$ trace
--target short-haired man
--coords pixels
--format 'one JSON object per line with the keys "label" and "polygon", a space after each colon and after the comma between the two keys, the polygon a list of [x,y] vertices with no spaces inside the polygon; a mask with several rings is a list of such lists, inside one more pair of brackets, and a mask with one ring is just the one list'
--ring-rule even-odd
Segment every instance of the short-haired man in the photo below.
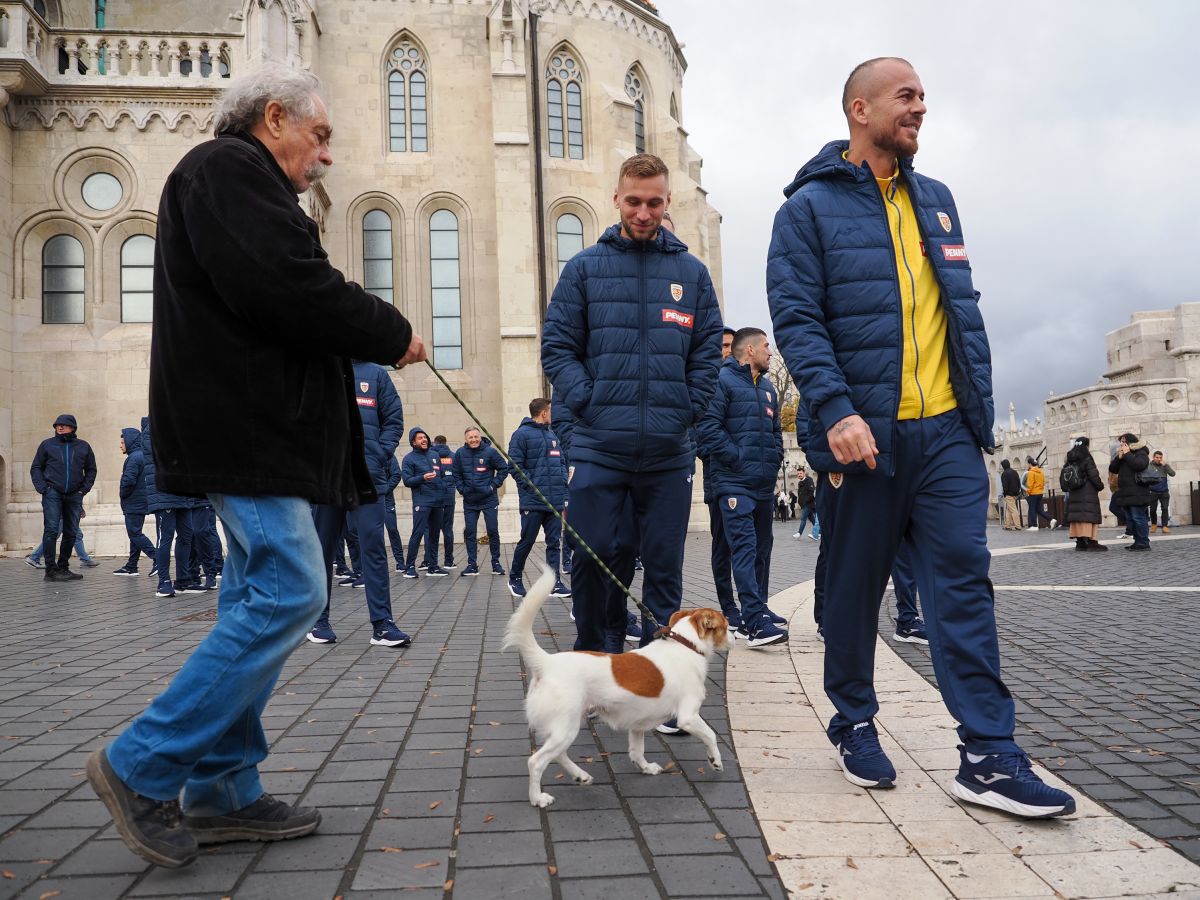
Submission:
{"label": "short-haired man", "polygon": [[[703,498],[708,509],[711,540],[710,560],[718,602],[729,623],[731,634],[736,636],[738,628],[742,626],[741,611],[734,599],[731,564],[731,552],[725,531],[722,514],[718,506],[708,458],[696,438],[697,457],[702,463],[701,471]],[[736,330],[727,326],[722,329],[721,344],[721,357],[723,362],[729,359]]]}
{"label": "short-haired man", "polygon": [[418,578],[416,553],[424,541],[426,563],[423,567],[427,575],[434,577],[445,577],[449,572],[437,565],[435,545],[441,527],[442,495],[443,488],[440,481],[441,466],[440,457],[432,448],[428,434],[421,427],[413,427],[409,433],[410,452],[404,457],[401,468],[402,482],[411,490],[412,518],[412,529],[407,552],[406,567],[402,577],[409,579]]}
{"label": "short-haired man", "polygon": [[[31,481],[42,498],[44,525],[42,545],[45,562],[45,581],[79,580],[84,576],[69,569],[69,560],[76,541],[83,509],[83,498],[91,490],[97,476],[95,457],[89,443],[77,437],[77,420],[72,414],[58,415],[52,427],[55,434],[41,443],[34,455],[30,469]],[[56,547],[61,527],[61,544]]]}
{"label": "short-haired man", "polygon": [[1001,459],[1001,468],[1000,479],[1003,504],[1003,526],[1004,530],[1022,531],[1018,502],[1022,489],[1020,477],[1008,459]]}
{"label": "short-haired man", "polygon": [[752,649],[788,640],[788,633],[775,623],[785,621],[768,611],[766,589],[772,545],[772,495],[784,453],[777,391],[766,375],[772,354],[766,333],[756,328],[743,328],[736,333],[732,346],[732,356],[723,363],[713,399],[696,429],[700,444],[709,462],[716,499],[732,554],[732,568],[741,603],[742,632]]}
{"label": "short-haired man", "polygon": [[1151,501],[1149,507],[1150,526],[1149,530],[1152,534],[1159,526],[1157,510],[1161,510],[1162,519],[1161,530],[1163,534],[1169,534],[1170,491],[1168,478],[1176,476],[1175,470],[1165,460],[1162,450],[1153,453],[1145,474],[1151,494]]}
{"label": "short-haired man", "polygon": [[1027,469],[1024,480],[1027,497],[1028,517],[1028,530],[1036,531],[1040,528],[1039,518],[1045,518],[1049,519],[1049,528],[1053,529],[1057,524],[1057,520],[1044,511],[1045,474],[1035,458],[1027,456]]}
{"label": "short-haired man", "polygon": [[569,597],[571,592],[558,577],[561,547],[561,522],[559,517],[567,501],[567,473],[564,450],[558,436],[550,427],[552,404],[548,398],[534,398],[529,405],[530,416],[525,418],[510,438],[508,452],[513,468],[513,477],[518,487],[521,528],[518,543],[514,549],[509,577],[509,591],[515,597],[525,597],[526,591],[522,578],[524,565],[540,530],[545,536],[547,566],[557,574],[552,596]]}
{"label": "short-haired man", "polygon": [[[657,157],[641,153],[622,164],[613,200],[621,221],[607,229],[596,244],[575,255],[564,267],[549,305],[541,346],[543,367],[553,385],[556,403],[566,403],[572,415],[570,506],[572,526],[611,570],[622,543],[613,538],[623,527],[623,505],[631,497],[640,543],[629,540],[646,562],[643,601],[662,625],[682,602],[682,566],[694,460],[689,430],[705,412],[714,390],[720,358],[721,315],[709,273],[678,238],[660,226],[671,199],[667,166]],[[585,552],[575,552],[572,567],[578,650],[604,650],[605,634],[625,628],[626,609],[605,592],[603,572]],[[643,627],[642,644],[652,641],[653,631]]]}
{"label": "short-haired man", "polygon": [[832,142],[799,171],[775,220],[768,260],[768,297],[777,342],[813,417],[807,458],[828,482],[818,493],[819,516],[827,549],[826,595],[837,600],[824,609],[825,687],[837,711],[827,730],[847,779],[863,787],[891,787],[896,772],[880,746],[873,720],[878,708],[873,681],[879,605],[900,540],[908,534],[938,683],[964,745],[952,790],[958,798],[1034,818],[1072,813],[1075,799],[1039,780],[1014,738],[1014,703],[1001,678],[984,515],[991,489],[980,451],[994,448],[990,352],[974,289],[960,220],[948,188],[912,170],[925,110],[923,85],[909,62],[881,57],[854,68],[842,94],[851,140]]}
{"label": "short-haired man", "polygon": [[463,499],[464,540],[466,547],[467,563],[460,576],[478,576],[477,555],[477,531],[479,515],[483,515],[491,558],[493,576],[502,576],[506,574],[501,562],[498,522],[499,490],[508,474],[508,466],[499,452],[482,435],[478,427],[472,426],[464,431],[464,444],[454,453],[452,467],[454,486]]}
{"label": "short-haired man", "polygon": [[[166,689],[113,743],[88,757],[86,774],[130,850],[158,865],[177,868],[196,859],[198,843],[281,840],[310,834],[321,822],[318,810],[293,806],[264,793],[256,767],[269,753],[260,718],[281,669],[325,605],[325,567],[310,508],[311,503],[352,505],[375,498],[363,457],[361,424],[350,392],[352,356],[400,366],[424,359],[424,345],[397,309],[342,278],[319,244],[317,227],[296,201],[331,166],[329,117],[315,75],[269,63],[227,85],[215,113],[215,138],[192,148],[166,180],[157,218],[149,395],[159,490],[209,497],[229,539],[216,623]],[[179,818],[180,790],[186,819]]]}

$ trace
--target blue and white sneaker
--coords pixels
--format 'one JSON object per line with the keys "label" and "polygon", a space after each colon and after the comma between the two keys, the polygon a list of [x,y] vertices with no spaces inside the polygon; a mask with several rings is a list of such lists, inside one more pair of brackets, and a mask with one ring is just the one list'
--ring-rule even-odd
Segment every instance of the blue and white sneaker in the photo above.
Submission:
{"label": "blue and white sneaker", "polygon": [[354,584],[358,576],[351,574],[337,581],[339,586],[346,587],[352,587]]}
{"label": "blue and white sneaker", "polygon": [[394,622],[387,620],[376,625],[370,644],[375,645],[393,647],[401,647],[411,645],[411,638],[397,627]]}
{"label": "blue and white sneaker", "polygon": [[678,726],[677,719],[673,718],[660,724],[655,727],[656,732],[666,735],[676,735],[686,733],[683,729]]}
{"label": "blue and white sneaker", "polygon": [[526,595],[526,589],[523,583],[522,578],[518,576],[509,579],[508,588],[512,596],[518,598],[524,598]]}
{"label": "blue and white sneaker", "polygon": [[1028,756],[1021,751],[977,756],[969,753],[960,745],[961,764],[958,774],[951,784],[951,793],[960,800],[997,809],[1026,818],[1049,818],[1072,814],[1076,809],[1075,799],[1068,793],[1045,784],[1033,771]]}
{"label": "blue and white sneaker", "polygon": [[902,624],[898,622],[892,640],[899,642],[905,642],[925,645],[929,644],[925,625],[922,619],[917,619],[910,623]]}
{"label": "blue and white sneaker", "polygon": [[333,643],[337,641],[337,637],[330,624],[327,618],[322,616],[306,636],[307,641],[317,644]]}
{"label": "blue and white sneaker", "polygon": [[44,569],[44,562],[39,558],[35,558],[32,554],[24,557],[25,564],[36,569]]}
{"label": "blue and white sneaker", "polygon": [[448,570],[452,570],[458,567],[453,561],[443,562],[442,568]]}
{"label": "blue and white sneaker", "polygon": [[747,647],[754,649],[788,641],[789,635],[787,631],[778,627],[771,619],[769,612],[763,612],[752,625],[745,629],[747,636]]}
{"label": "blue and white sneaker", "polygon": [[507,575],[506,570],[501,565],[497,564],[493,564],[492,569],[492,576],[503,576]]}
{"label": "blue and white sneaker", "polygon": [[365,588],[365,576],[361,574],[356,576],[353,581],[350,585],[353,588]]}
{"label": "blue and white sneaker", "polygon": [[176,596],[172,583],[168,581],[159,584],[155,595],[160,598],[170,598]]}
{"label": "blue and white sneaker", "polygon": [[198,594],[207,593],[209,589],[207,588],[198,581],[184,583],[181,585],[177,583],[176,588],[177,592],[185,594]]}
{"label": "blue and white sneaker", "polygon": [[124,565],[113,571],[113,575],[128,577],[135,577],[139,575],[137,568],[132,568],[127,565]]}
{"label": "blue and white sneaker", "polygon": [[769,617],[771,622],[776,625],[787,625],[787,619],[770,610],[769,607],[764,606],[765,614]]}
{"label": "blue and white sneaker", "polygon": [[467,565],[460,574],[460,577],[467,576],[476,576],[480,573],[477,567],[474,563],[468,563]]}
{"label": "blue and white sneaker", "polygon": [[846,729],[837,747],[839,763],[847,780],[856,785],[863,787],[891,788],[895,785],[896,771],[881,747],[873,721],[868,720]]}
{"label": "blue and white sneaker", "polygon": [[436,565],[433,565],[426,569],[426,574],[431,577],[444,577],[449,574],[446,570]]}
{"label": "blue and white sneaker", "polygon": [[415,579],[419,577],[416,567],[410,565],[403,571],[403,577],[407,579]]}
{"label": "blue and white sneaker", "polygon": [[551,596],[561,598],[567,598],[571,596],[571,590],[560,579],[556,579],[554,587],[551,593]]}
{"label": "blue and white sneaker", "polygon": [[728,637],[730,640],[745,639],[746,636],[743,630],[743,622],[739,611],[734,611],[730,613],[724,613],[726,617],[728,625]]}
{"label": "blue and white sneaker", "polygon": [[147,577],[152,577],[158,574],[158,563],[152,560],[152,564],[150,570],[147,575]]}
{"label": "blue and white sneaker", "polygon": [[644,567],[641,558],[635,558],[635,563],[634,567],[635,571],[643,571]]}
{"label": "blue and white sneaker", "polygon": [[640,643],[643,636],[643,632],[638,617],[627,611],[627,620],[625,632],[625,641],[633,643]]}

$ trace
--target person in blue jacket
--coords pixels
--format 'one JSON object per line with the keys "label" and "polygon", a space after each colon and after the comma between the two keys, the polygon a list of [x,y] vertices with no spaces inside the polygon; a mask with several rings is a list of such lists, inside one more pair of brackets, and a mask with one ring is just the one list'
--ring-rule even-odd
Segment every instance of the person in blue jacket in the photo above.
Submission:
{"label": "person in blue jacket", "polygon": [[313,516],[323,556],[327,598],[324,610],[306,636],[308,641],[319,644],[336,642],[337,638],[329,620],[332,591],[332,562],[345,525],[349,524],[357,534],[360,562],[368,609],[373,629],[370,643],[377,646],[396,647],[408,646],[412,639],[394,623],[391,603],[389,569],[385,544],[385,511],[383,498],[388,489],[389,466],[403,433],[404,419],[402,402],[387,370],[376,363],[353,360],[354,391],[363,431],[364,456],[375,492],[375,499],[369,502],[364,500],[348,511],[344,507],[325,504],[314,504]]}
{"label": "person in blue jacket", "polygon": [[[429,435],[418,426],[409,431],[409,443],[412,449],[403,459],[401,470],[402,481],[411,491],[413,524],[408,546],[406,566],[402,577],[412,579],[418,577],[416,554],[424,541],[427,556],[435,541],[435,535],[440,529],[440,502],[443,489],[439,480],[441,468],[440,457],[431,448]],[[437,565],[436,557],[432,557],[431,563],[426,569],[426,574],[435,577],[445,577],[449,572]]]}
{"label": "person in blue jacket", "polygon": [[[742,626],[741,612],[734,598],[731,570],[732,560],[730,547],[726,536],[722,517],[713,488],[708,458],[696,439],[697,457],[702,464],[701,471],[703,498],[708,511],[711,541],[710,560],[718,602],[729,624],[731,636]],[[735,329],[727,326],[722,329],[721,350],[722,361],[727,360],[731,355]]]}
{"label": "person in blue jacket", "polygon": [[567,471],[563,449],[557,435],[550,427],[552,403],[547,398],[536,398],[529,403],[530,416],[525,418],[510,438],[508,452],[512,465],[512,474],[518,488],[521,523],[520,537],[514,550],[509,578],[509,591],[515,597],[524,597],[526,593],[522,578],[524,565],[540,530],[545,536],[547,567],[557,573],[552,596],[567,597],[572,594],[559,577],[561,522],[556,513],[562,513],[567,500]]}
{"label": "person in blue jacket", "polygon": [[156,553],[153,543],[142,533],[147,512],[144,453],[141,448],[141,431],[131,427],[122,429],[120,444],[121,452],[126,455],[119,486],[121,507],[130,544],[130,549],[127,562],[112,573],[121,576],[138,576],[138,557],[144,553],[153,565]]}
{"label": "person in blue jacket", "polygon": [[[388,462],[387,492],[384,496],[384,522],[387,530],[390,547],[396,570],[403,573],[404,567],[405,542],[399,531],[397,517],[395,491],[401,482],[401,473],[399,461],[393,453]],[[351,557],[357,558],[358,550],[354,546]],[[341,554],[341,542],[336,553]]]}
{"label": "person in blue jacket", "polygon": [[[97,475],[95,457],[89,443],[77,437],[77,419],[71,414],[61,414],[53,424],[54,436],[43,441],[35,453],[30,469],[30,476],[34,487],[41,496],[44,517],[43,550],[45,561],[45,581],[79,580],[84,576],[69,569],[69,560],[75,544],[83,509],[83,498],[91,490]],[[55,550],[61,526],[61,545]]]}
{"label": "person in blue jacket", "polygon": [[493,575],[502,576],[506,574],[501,562],[498,522],[499,490],[510,469],[501,454],[484,438],[477,427],[467,427],[464,433],[464,445],[455,452],[452,465],[452,477],[456,489],[463,499],[464,525],[464,540],[466,547],[467,563],[460,576],[478,576],[477,555],[477,531],[479,515],[483,515],[491,558]]}
{"label": "person in blue jacket", "polygon": [[[621,221],[565,264],[549,305],[541,345],[543,368],[553,385],[555,402],[566,404],[575,422],[571,442],[570,518],[576,531],[612,569],[621,543],[612,538],[623,526],[623,507],[631,498],[639,538],[628,540],[648,563],[644,578],[644,602],[662,626],[681,605],[684,540],[690,511],[694,453],[688,430],[702,417],[714,392],[720,359],[721,315],[708,269],[688,252],[685,244],[660,225],[670,203],[669,170],[660,158],[642,153],[623,162],[613,199]],[[608,602],[603,572],[585,552],[575,552],[572,564],[572,588],[576,593],[577,650],[604,650],[605,635],[624,627],[625,611]],[[642,644],[652,641],[654,632],[643,622]]]}
{"label": "person in blue jacket", "polygon": [[[438,484],[441,490],[439,503],[441,524],[439,528],[444,562],[442,568],[449,570],[455,568],[454,557],[454,519],[456,494],[453,470],[454,456],[445,436],[440,434],[435,436],[430,449],[437,455],[440,468]],[[435,533],[433,542],[427,550],[426,564],[437,565],[438,535]]]}
{"label": "person in blue jacket", "polygon": [[741,626],[751,649],[786,641],[789,633],[776,624],[786,621],[768,611],[766,589],[773,539],[772,524],[773,498],[778,470],[784,457],[778,393],[767,374],[772,353],[766,333],[750,326],[735,333],[731,356],[723,363],[712,402],[696,429],[700,447],[709,463],[706,478],[710,480],[731,552],[733,573],[741,603]]}
{"label": "person in blue jacket", "polygon": [[1001,676],[985,519],[991,489],[981,453],[994,445],[990,352],[959,215],[948,187],[915,171],[912,162],[926,110],[922,83],[909,62],[891,57],[868,60],[855,68],[844,85],[843,104],[851,139],[828,143],[784,191],[787,199],[775,217],[767,264],[767,292],[776,341],[811,415],[808,460],[827,482],[818,493],[818,513],[828,558],[825,579],[825,688],[836,709],[827,731],[847,780],[863,787],[891,787],[896,771],[880,746],[875,726],[874,656],[880,602],[901,539],[909,537],[937,681],[950,713],[960,724],[960,768],[951,791],[962,800],[1033,818],[1064,815],[1076,809],[1072,795],[1042,783],[1014,739],[1015,709]]}
{"label": "person in blue jacket", "polygon": [[[155,560],[151,572],[158,575],[157,597],[170,599],[178,593],[203,593],[206,589],[198,582],[192,583],[187,575],[192,566],[192,556],[195,551],[193,512],[199,498],[181,496],[159,490],[156,476],[157,468],[154,454],[150,419],[142,417],[141,444],[143,452],[143,470],[145,479],[147,511],[155,514],[157,537]],[[170,570],[173,550],[175,558],[175,579],[173,583]]]}

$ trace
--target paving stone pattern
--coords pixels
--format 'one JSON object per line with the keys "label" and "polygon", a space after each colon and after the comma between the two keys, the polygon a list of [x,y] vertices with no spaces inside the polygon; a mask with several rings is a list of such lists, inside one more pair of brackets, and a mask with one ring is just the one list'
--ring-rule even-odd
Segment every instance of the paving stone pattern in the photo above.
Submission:
{"label": "paving stone pattern", "polygon": [[[1131,589],[1109,592],[1003,590],[1003,585],[1077,585],[1200,586],[1200,540],[1153,540],[1151,553],[1128,553],[1106,528],[1100,540],[1113,546],[1109,553],[1078,553],[1068,546],[1061,550],[994,557],[990,577],[997,586],[996,606],[1005,681],[1016,699],[1019,741],[1029,754],[1089,796],[1193,860],[1200,861],[1200,691],[1196,631],[1200,615],[1200,592],[1141,592]],[[926,647],[893,643],[899,654],[931,682],[936,683]],[[893,628],[886,609],[895,602],[890,592],[880,618],[880,633],[890,638]],[[1175,528],[1175,536],[1193,534],[1195,529]]]}
{"label": "paving stone pattern", "polygon": [[[393,896],[402,888],[406,897],[519,898],[784,897],[731,748],[722,663],[714,664],[704,715],[723,743],[724,773],[712,772],[698,740],[647,736],[647,757],[672,768],[655,778],[637,773],[625,754],[625,739],[602,725],[582,731],[570,753],[596,778],[593,786],[574,785],[551,766],[543,783],[558,801],[546,811],[528,805],[526,759],[532,747],[522,712],[524,685],[518,657],[500,650],[501,633],[514,604],[501,577],[393,579],[394,617],[417,640],[402,652],[372,646],[362,591],[336,587],[331,620],[340,641],[324,647],[305,643],[289,659],[263,720],[274,751],[262,767],[268,792],[321,807],[324,821],[316,837],[273,845],[234,844],[208,849],[194,865],[176,872],[149,867],[126,850],[83,776],[84,759],[107,742],[158,693],[208,629],[215,598],[200,594],[157,600],[151,579],[113,578],[116,560],[70,585],[49,584],[19,560],[0,560],[0,602],[8,632],[0,663],[0,897],[106,898],[198,895],[308,898]],[[687,602],[714,606],[706,537],[693,536],[687,545]],[[575,638],[567,601],[550,600],[538,628],[542,643],[568,649]],[[782,547],[774,570],[777,590],[810,576],[816,547]]]}

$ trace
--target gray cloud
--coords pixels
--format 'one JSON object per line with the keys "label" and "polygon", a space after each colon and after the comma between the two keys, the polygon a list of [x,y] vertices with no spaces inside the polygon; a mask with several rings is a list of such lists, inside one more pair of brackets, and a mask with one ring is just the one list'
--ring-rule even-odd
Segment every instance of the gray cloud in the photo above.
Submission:
{"label": "gray cloud", "polygon": [[684,44],[688,64],[682,113],[692,144],[705,158],[704,184],[723,217],[724,296],[730,324],[769,327],[763,272],[771,222],[793,173],[827,141],[846,134],[839,104],[842,83],[853,65],[872,56],[899,55],[911,60],[923,80],[929,107],[916,166],[955,191],[993,351],[995,398],[1000,416],[1015,402],[1019,418],[1039,415],[1048,391],[1064,392],[1095,383],[1106,367],[1104,336],[1141,309],[1164,309],[1200,297],[1194,265],[1200,231],[1200,109],[1191,46],[1200,28],[1200,4],[1190,2],[1030,2],[949,4],[917,0],[902,5],[871,0],[849,6],[776,0],[734,5],[724,0],[659,0],[660,11]]}

